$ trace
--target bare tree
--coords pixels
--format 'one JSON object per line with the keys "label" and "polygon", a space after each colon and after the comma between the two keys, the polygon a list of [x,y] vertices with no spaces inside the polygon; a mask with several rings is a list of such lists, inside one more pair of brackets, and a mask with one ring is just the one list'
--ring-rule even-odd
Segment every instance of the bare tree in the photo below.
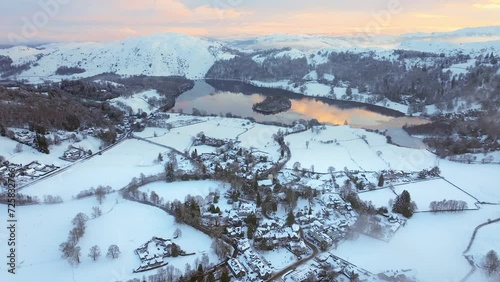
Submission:
{"label": "bare tree", "polygon": [[23,150],[23,144],[19,143],[17,143],[14,150],[15,153],[21,153]]}
{"label": "bare tree", "polygon": [[119,248],[118,246],[113,244],[114,245],[110,245],[107,252],[107,257],[114,258],[112,259],[118,258],[121,253]]}
{"label": "bare tree", "polygon": [[490,276],[499,271],[500,269],[500,261],[497,254],[494,250],[490,250],[486,255],[482,264],[484,268]]}
{"label": "bare tree", "polygon": [[90,248],[88,256],[94,260],[95,261],[101,256],[101,252],[100,248],[96,245],[95,245]]}
{"label": "bare tree", "polygon": [[224,241],[218,238],[215,238],[212,243],[211,247],[215,253],[218,257],[218,258],[222,260],[222,259],[226,258],[227,255],[229,255],[230,251],[229,247],[226,245]]}
{"label": "bare tree", "polygon": [[72,221],[72,224],[76,227],[84,227],[87,220],[88,220],[88,216],[85,214],[80,212],[80,213],[77,214]]}
{"label": "bare tree", "polygon": [[100,186],[96,188],[95,193],[96,198],[100,205],[104,200],[106,195],[106,191],[105,187],[101,186]]}
{"label": "bare tree", "polygon": [[96,218],[102,215],[102,211],[100,207],[96,206],[95,206],[91,209],[93,209],[92,214],[92,218]]}
{"label": "bare tree", "polygon": [[81,249],[80,247],[73,244],[69,242],[65,242],[60,244],[60,249],[62,252],[62,256],[63,258],[68,260],[69,263],[73,265],[78,264],[80,263]]}
{"label": "bare tree", "polygon": [[293,168],[295,171],[299,171],[301,167],[301,166],[300,162],[296,162],[293,164]]}
{"label": "bare tree", "polygon": [[176,228],[173,234],[173,237],[176,238],[180,237],[182,236],[182,232],[181,229],[177,228]]}

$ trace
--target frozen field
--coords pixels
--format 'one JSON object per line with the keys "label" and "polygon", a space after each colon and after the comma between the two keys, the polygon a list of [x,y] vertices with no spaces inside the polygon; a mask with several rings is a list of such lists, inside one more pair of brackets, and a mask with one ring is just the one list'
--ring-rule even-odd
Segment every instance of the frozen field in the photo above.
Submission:
{"label": "frozen field", "polygon": [[77,195],[80,191],[101,185],[108,185],[115,189],[121,189],[130,182],[133,177],[139,177],[141,173],[148,175],[157,174],[165,170],[163,164],[155,164],[154,161],[160,152],[165,153],[165,149],[142,141],[134,140],[127,140],[101,155],[94,157],[82,163],[77,164],[65,171],[55,176],[28,187],[22,190],[23,194],[38,196],[42,200],[44,195],[60,195],[65,201]]}
{"label": "frozen field", "polygon": [[[104,213],[100,218],[88,220],[85,234],[78,244],[81,248],[81,264],[74,268],[66,261],[62,259],[59,244],[67,240],[68,231],[72,228],[71,221],[77,213],[82,212],[90,215],[92,206],[98,205],[96,199],[92,198],[55,205],[18,207],[17,212],[19,220],[17,237],[19,268],[14,279],[7,273],[5,264],[0,264],[0,281],[54,281],[58,282],[77,281],[125,281],[134,277],[141,278],[143,274],[132,274],[132,270],[140,265],[140,259],[134,254],[134,250],[155,236],[166,238],[172,238],[173,231],[178,227],[182,230],[183,236],[173,241],[189,253],[194,251],[196,255],[170,260],[170,264],[183,271],[186,263],[193,264],[196,258],[201,258],[202,253],[208,253],[211,262],[216,262],[217,258],[210,250],[211,238],[187,226],[175,224],[174,219],[159,209],[119,199],[115,193],[107,197],[103,204],[102,209]],[[117,259],[113,260],[106,257],[107,247],[112,244],[116,244],[120,248],[121,256]],[[98,245],[103,256],[95,262],[87,256],[89,248],[94,245]],[[2,243],[2,253],[7,253]],[[0,237],[5,238],[4,228]]]}
{"label": "frozen field", "polygon": [[[479,210],[460,213],[447,213],[435,214],[429,213],[415,214],[408,222],[405,227],[401,227],[389,243],[361,235],[357,240],[344,242],[333,253],[349,261],[374,273],[378,273],[388,269],[407,269],[412,268],[416,270],[420,281],[460,281],[470,271],[470,266],[462,255],[475,227],[491,218],[498,217],[500,210],[497,206],[486,206]],[[482,241],[487,244],[492,241]],[[487,238],[483,240],[492,240]]]}
{"label": "frozen field", "polygon": [[[172,147],[180,151],[183,151],[190,148],[194,137],[202,131],[207,137],[211,137],[219,139],[235,139],[239,134],[243,133],[253,125],[247,121],[236,119],[226,119],[218,117],[212,118],[207,118],[203,117],[196,123],[189,125],[176,127],[170,130],[159,128],[148,128],[142,132],[138,133],[133,133],[142,138],[147,138],[152,141]],[[167,120],[167,122],[175,122],[177,119],[175,115],[173,120]],[[154,137],[156,132],[157,137]]]}
{"label": "frozen field", "polygon": [[[378,134],[368,132],[361,129],[355,129],[348,126],[327,126],[326,129],[317,134],[308,131],[292,135],[285,137],[286,141],[290,142],[290,148],[292,151],[292,160],[287,164],[287,168],[292,168],[295,162],[300,162],[303,168],[310,168],[313,164],[316,172],[326,172],[331,165],[339,171],[345,167],[352,170],[379,171],[385,169],[390,169],[412,171],[418,171],[425,168],[429,168],[434,166],[436,162],[436,157],[426,150],[405,148],[392,145],[386,143],[386,138]],[[362,135],[366,136],[366,142],[362,139]],[[335,139],[340,145],[334,144]],[[305,143],[309,141],[309,146]]]}
{"label": "frozen field", "polygon": [[149,90],[143,92],[137,93],[129,97],[119,97],[111,100],[111,103],[119,108],[121,107],[117,105],[117,102],[120,102],[130,107],[135,114],[139,113],[139,111],[149,113],[157,109],[148,104],[148,99],[156,97],[157,99],[161,98],[161,97],[156,90]]}
{"label": "frozen field", "polygon": [[285,248],[279,248],[269,251],[259,251],[258,254],[262,257],[268,262],[271,263],[274,270],[279,270],[284,268],[297,261],[297,257]]}
{"label": "frozen field", "polygon": [[374,206],[378,208],[384,206],[389,208],[388,204],[390,199],[395,199],[396,195],[388,188],[384,189],[381,189],[367,192],[361,193],[358,194],[361,200],[366,201],[371,201]]}
{"label": "frozen field", "polygon": [[[255,148],[270,154],[276,155],[279,147],[273,140],[272,136],[280,129],[280,127],[257,124],[241,119],[231,119],[216,117],[204,117],[199,119],[196,123],[189,125],[176,127],[170,130],[159,128],[147,128],[142,132],[133,134],[152,141],[158,143],[172,147],[180,151],[188,150],[192,151],[196,148],[199,153],[204,153],[213,152],[216,148],[204,146],[191,147],[193,139],[198,133],[203,132],[205,136],[220,139],[229,139],[241,141],[240,146],[247,148]],[[176,115],[172,115],[172,119],[167,121],[175,123],[183,116]]]}
{"label": "frozen field", "polygon": [[499,238],[500,234],[500,222],[496,222],[498,223],[493,223],[489,225],[484,226],[479,230],[468,254],[472,254],[479,262],[483,256],[490,250],[494,250],[498,253],[500,253],[500,242]]}
{"label": "frozen field", "polygon": [[451,200],[464,201],[467,203],[468,209],[476,209],[475,203],[476,201],[471,197],[442,179],[435,180],[425,181],[404,185],[396,186],[395,191],[399,196],[405,189],[410,193],[412,201],[416,203],[419,211],[430,211],[429,204],[433,201]]}
{"label": "frozen field", "polygon": [[496,178],[500,170],[500,165],[496,164],[467,164],[459,163],[443,160],[441,160],[439,164],[443,176],[450,181],[476,197],[481,201],[495,203],[500,203],[500,186]]}
{"label": "frozen field", "polygon": [[75,147],[80,147],[86,150],[90,150],[93,152],[97,152],[101,144],[100,140],[94,137],[88,137],[76,143],[74,143],[67,141],[62,141],[60,145],[51,145],[49,148],[51,154],[44,154],[29,146],[21,144],[22,152],[17,153],[13,151],[19,143],[6,137],[0,136],[0,156],[4,156],[7,161],[14,163],[25,165],[37,160],[41,163],[46,164],[52,164],[61,167],[71,164],[72,163],[58,158],[63,156],[63,153],[67,150],[69,145],[73,145]]}

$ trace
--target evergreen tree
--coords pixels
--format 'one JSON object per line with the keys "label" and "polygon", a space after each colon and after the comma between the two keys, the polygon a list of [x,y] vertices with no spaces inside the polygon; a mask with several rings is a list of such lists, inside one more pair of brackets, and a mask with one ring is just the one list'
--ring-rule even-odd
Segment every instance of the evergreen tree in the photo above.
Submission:
{"label": "evergreen tree", "polygon": [[378,186],[381,187],[384,185],[384,178],[383,174],[380,174],[378,181]]}
{"label": "evergreen tree", "polygon": [[191,158],[193,159],[197,159],[198,157],[198,153],[196,148],[191,154]]}
{"label": "evergreen tree", "polygon": [[286,224],[289,226],[293,225],[295,222],[295,216],[292,209],[288,213],[286,220]]}
{"label": "evergreen tree", "polygon": [[199,263],[197,270],[197,281],[199,281],[203,282],[204,274],[204,270],[202,265],[200,264]]}
{"label": "evergreen tree", "polygon": [[348,96],[352,96],[352,89],[349,85],[346,90],[346,95]]}
{"label": "evergreen tree", "polygon": [[224,282],[230,282],[230,278],[228,272],[226,271],[224,271],[221,276],[221,280],[219,281]]}
{"label": "evergreen tree", "polygon": [[491,275],[500,270],[500,261],[497,254],[494,250],[492,250],[487,253],[483,263],[483,266],[489,275]]}
{"label": "evergreen tree", "polygon": [[48,147],[48,142],[44,135],[38,134],[36,134],[35,140],[35,144],[37,148],[40,152],[48,154],[50,153]]}
{"label": "evergreen tree", "polygon": [[260,207],[262,203],[261,196],[259,192],[257,192],[256,203],[257,207]]}
{"label": "evergreen tree", "polygon": [[214,274],[215,273],[211,272],[208,274],[207,281],[210,282],[214,282],[216,281],[215,278]]}
{"label": "evergreen tree", "polygon": [[174,167],[172,163],[170,162],[168,162],[165,167],[166,173],[166,181],[169,182],[173,182],[175,179],[174,171]]}
{"label": "evergreen tree", "polygon": [[408,191],[404,190],[400,195],[396,197],[393,207],[393,212],[399,213],[408,218],[410,218],[413,214],[416,209],[416,205],[415,203],[411,201],[411,197]]}

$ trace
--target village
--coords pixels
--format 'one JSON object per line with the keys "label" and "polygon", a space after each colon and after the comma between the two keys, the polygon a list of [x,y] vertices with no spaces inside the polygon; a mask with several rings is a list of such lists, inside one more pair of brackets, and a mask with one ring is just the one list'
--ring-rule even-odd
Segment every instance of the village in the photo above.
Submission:
{"label": "village", "polygon": [[[220,252],[208,243],[210,252],[217,253],[217,259],[204,271],[214,274],[217,280],[228,273],[232,281],[380,281],[415,280],[412,269],[402,269],[382,272],[372,272],[363,264],[355,264],[343,253],[337,252],[354,243],[361,236],[389,244],[395,235],[406,226],[408,218],[392,210],[393,201],[406,187],[421,186],[431,187],[433,183],[444,183],[438,167],[429,167],[419,170],[408,171],[392,169],[371,170],[362,168],[354,169],[329,166],[325,169],[294,160],[291,152],[297,143],[290,144],[290,138],[302,134],[309,134],[318,139],[329,130],[344,130],[340,127],[327,127],[310,122],[299,122],[289,127],[277,128],[257,144],[244,135],[259,125],[247,120],[232,120],[216,117],[192,117],[184,115],[154,113],[145,117],[129,116],[122,130],[136,129],[131,133],[123,133],[119,143],[135,142],[156,148],[151,154],[156,157],[138,163],[142,167],[161,167],[157,173],[134,178],[128,186],[114,186],[125,199],[157,207],[174,217],[178,226],[187,225],[207,235],[216,243],[227,246]],[[134,266],[129,269],[131,273],[150,275],[167,267],[179,267],[184,258],[203,254],[185,242],[190,240],[190,234],[184,234],[183,240],[160,233],[152,233],[151,240],[134,246]],[[66,150],[56,150],[64,154],[59,159],[75,165],[93,157],[100,158],[100,146],[82,147],[79,142],[95,139],[96,129],[88,129],[73,135],[61,131],[61,141],[70,143]],[[16,170],[16,179],[20,184],[33,182],[38,178],[57,171],[61,168],[36,161],[24,166],[11,163],[0,168],[0,172],[5,175],[12,167]],[[207,195],[194,188],[191,195],[175,199],[159,189],[169,183],[175,186],[190,182],[196,188],[197,181],[213,182],[222,185]],[[211,131],[225,131],[221,121],[243,127],[240,133],[215,138]],[[330,143],[330,137],[326,135],[322,140],[308,139],[301,144],[307,151],[310,147]],[[37,134],[26,130],[15,134],[28,140]],[[368,145],[363,135],[353,131],[354,138]],[[61,203],[63,199],[51,197],[43,203]],[[338,148],[341,141],[332,139],[333,148]],[[151,180],[155,188],[141,188]],[[424,211],[428,210],[426,206],[419,206]],[[188,134],[182,134],[183,130],[190,130]],[[422,188],[410,190],[418,193]],[[183,210],[179,216],[179,207]]]}

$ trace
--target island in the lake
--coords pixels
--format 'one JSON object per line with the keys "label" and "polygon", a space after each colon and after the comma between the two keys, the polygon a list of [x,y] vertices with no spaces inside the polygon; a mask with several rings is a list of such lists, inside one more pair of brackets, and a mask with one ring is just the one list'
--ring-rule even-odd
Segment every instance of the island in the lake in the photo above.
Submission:
{"label": "island in the lake", "polygon": [[291,103],[290,99],[281,96],[277,97],[273,96],[268,96],[264,101],[254,104],[252,108],[255,111],[264,114],[274,114],[287,111],[291,108]]}

